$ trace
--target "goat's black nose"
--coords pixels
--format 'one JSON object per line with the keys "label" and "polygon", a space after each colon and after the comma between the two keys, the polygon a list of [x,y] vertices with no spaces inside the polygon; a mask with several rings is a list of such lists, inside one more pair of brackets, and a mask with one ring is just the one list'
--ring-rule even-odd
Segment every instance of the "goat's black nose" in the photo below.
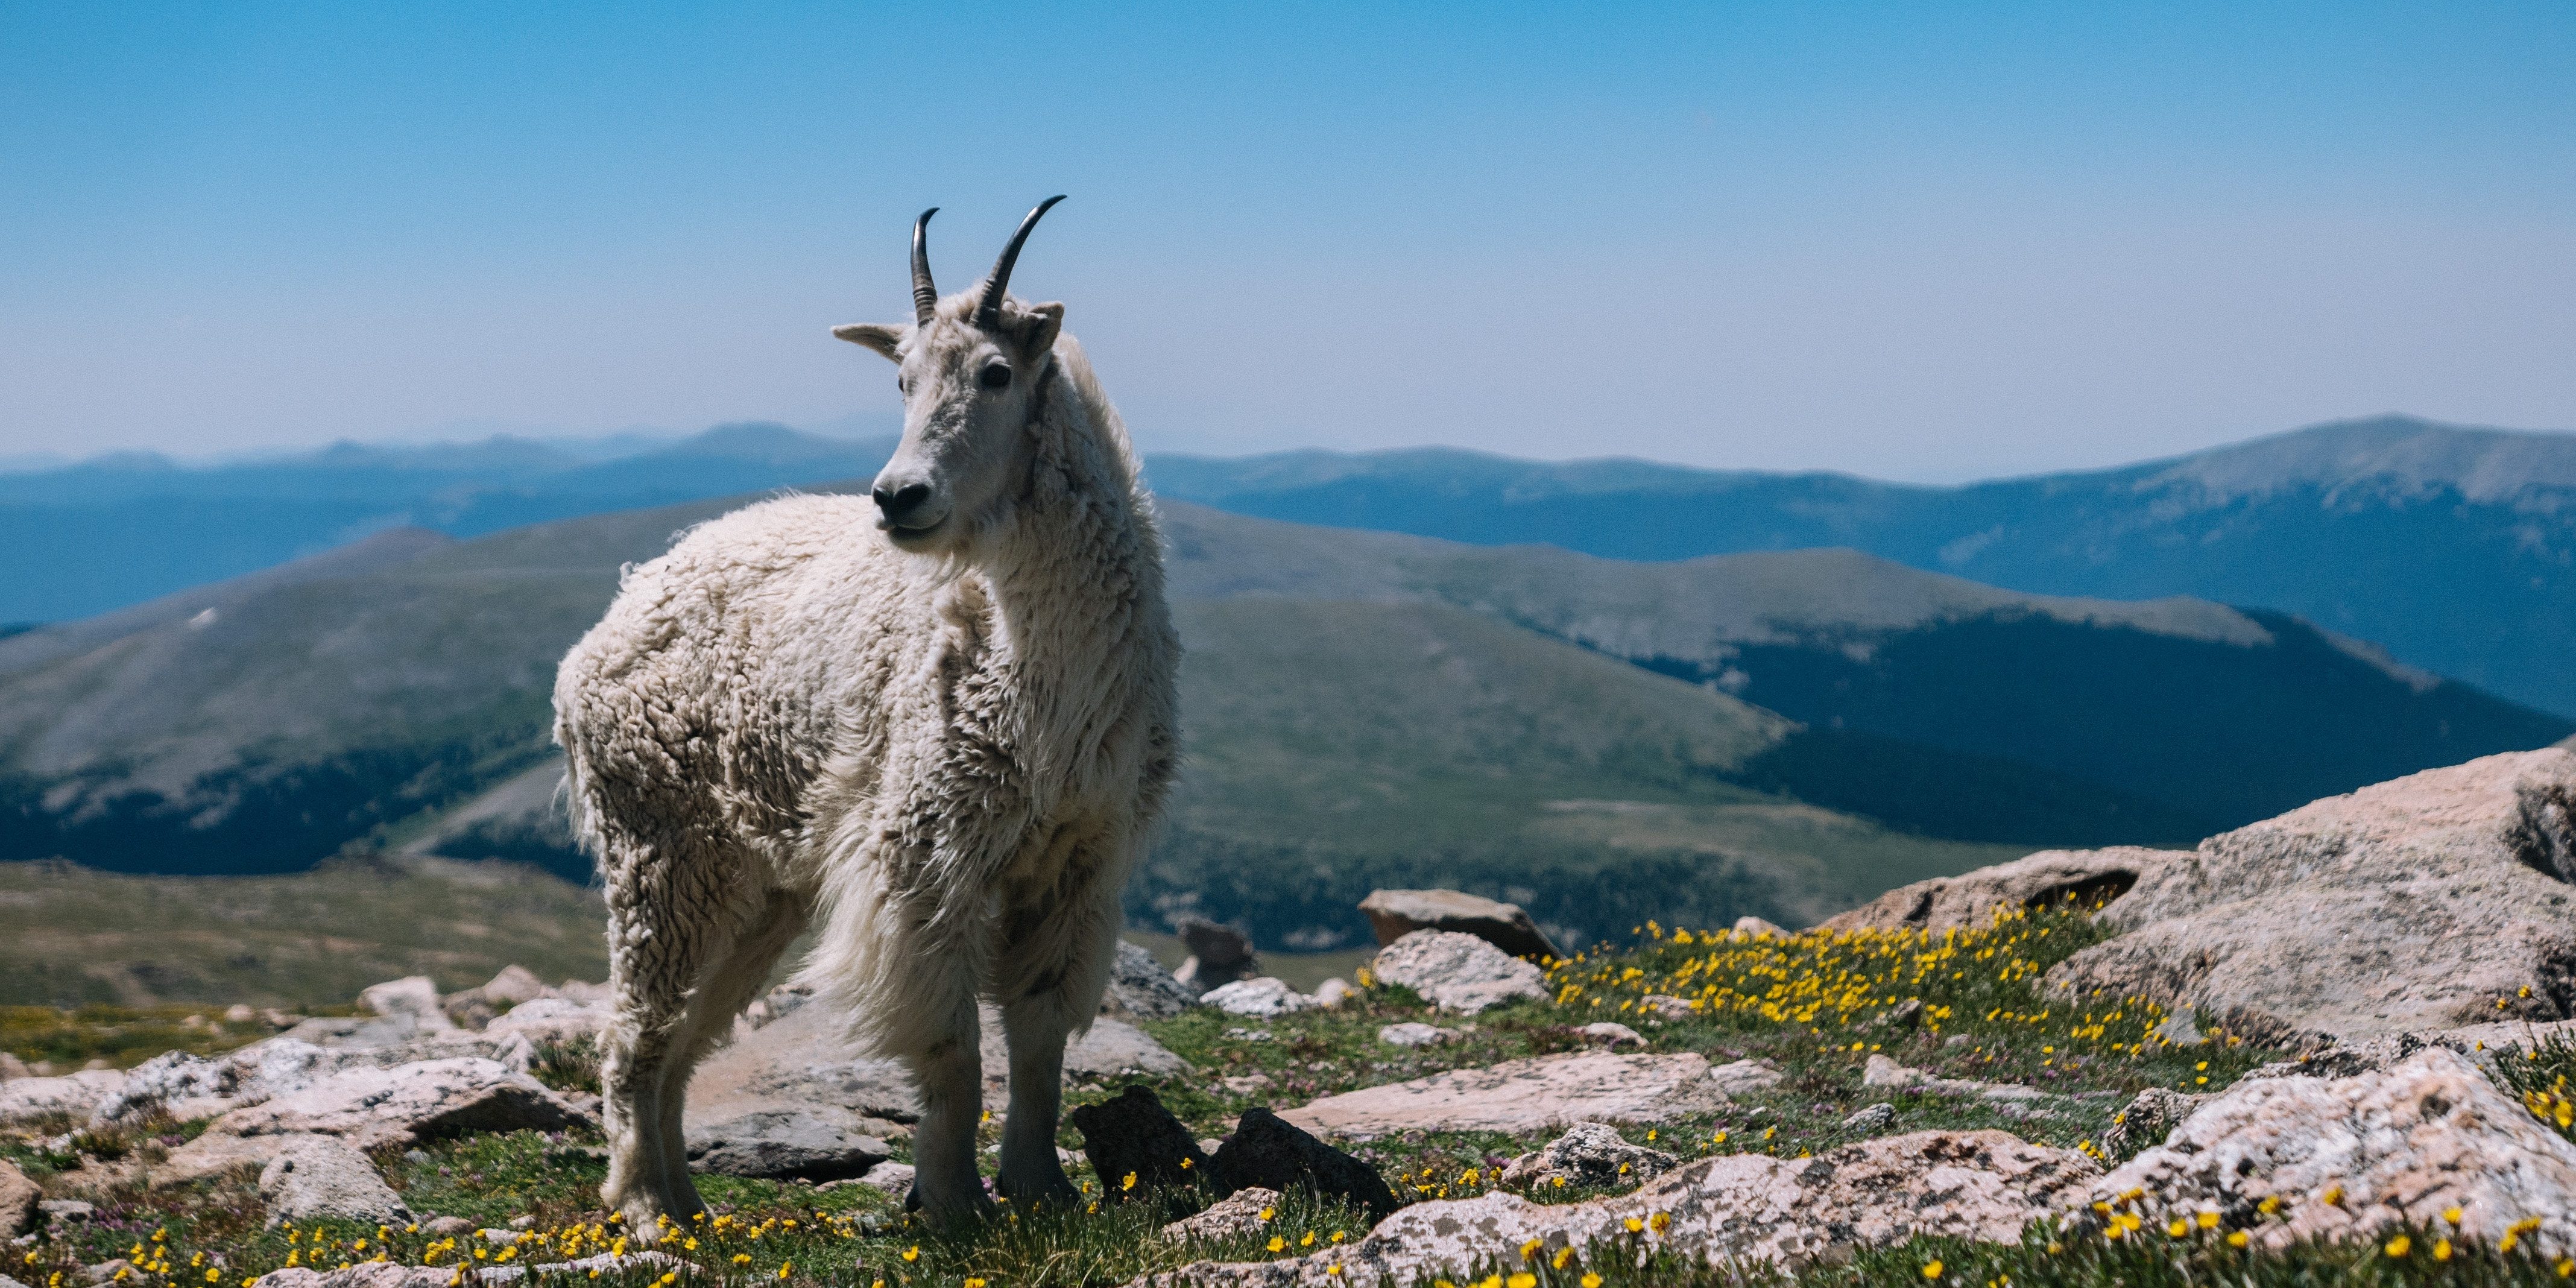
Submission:
{"label": "goat's black nose", "polygon": [[915,482],[894,489],[878,483],[872,490],[872,499],[888,521],[900,525],[904,519],[918,509],[930,497],[931,489],[928,484]]}

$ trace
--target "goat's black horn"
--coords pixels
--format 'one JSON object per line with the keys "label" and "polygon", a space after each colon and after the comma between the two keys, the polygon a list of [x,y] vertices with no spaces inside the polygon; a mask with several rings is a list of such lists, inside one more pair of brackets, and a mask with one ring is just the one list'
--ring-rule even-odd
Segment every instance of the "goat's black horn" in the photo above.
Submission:
{"label": "goat's black horn", "polygon": [[1016,260],[1031,231],[1047,210],[1065,198],[1060,193],[1040,203],[1027,215],[1001,254],[989,278],[976,314],[977,324],[989,329],[998,323],[1001,304]]}
{"label": "goat's black horn", "polygon": [[911,262],[912,286],[917,324],[927,326],[933,319],[938,296],[929,265],[926,246],[926,225],[939,208],[934,207],[926,210],[917,218],[912,237]]}

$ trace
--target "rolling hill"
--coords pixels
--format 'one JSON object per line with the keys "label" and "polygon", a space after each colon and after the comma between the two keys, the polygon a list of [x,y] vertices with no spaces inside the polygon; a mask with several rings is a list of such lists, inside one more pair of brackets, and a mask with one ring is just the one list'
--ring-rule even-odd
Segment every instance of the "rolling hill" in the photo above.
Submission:
{"label": "rolling hill", "polygon": [[2319,426],[2169,460],[2111,469],[1945,487],[1898,486],[1841,475],[1705,471],[1633,461],[1530,462],[1441,449],[1349,455],[1310,451],[1242,459],[1157,457],[1150,470],[1160,494],[1255,516],[1495,544],[1544,543],[1621,560],[1672,560],[1721,553],[1847,546],[1905,564],[2026,592],[2136,599],[2181,595],[2284,612],[2384,647],[2402,661],[2565,716],[2576,709],[2576,539],[2576,435],[2465,428],[2394,416]]}
{"label": "rolling hill", "polygon": [[[1372,884],[1440,883],[1514,897],[1577,938],[1626,924],[1644,910],[1714,922],[1748,911],[1800,922],[1899,883],[2045,844],[2177,841],[2395,773],[2568,736],[2570,724],[2406,668],[2294,619],[2182,599],[2132,603],[2020,595],[1840,550],[1633,564],[1549,548],[1503,549],[1269,521],[1170,505],[1171,582],[1189,656],[1183,674],[1188,773],[1169,832],[1130,896],[1138,913],[1200,912],[1243,920],[1271,945],[1324,948],[1366,933],[1350,906]],[[609,600],[620,563],[651,557],[677,530],[734,504],[717,501],[564,520],[465,540],[397,528],[331,553],[106,615],[0,638],[0,854],[133,872],[280,873],[375,848],[527,859],[582,873],[549,817],[555,771],[543,733],[553,662]]]}

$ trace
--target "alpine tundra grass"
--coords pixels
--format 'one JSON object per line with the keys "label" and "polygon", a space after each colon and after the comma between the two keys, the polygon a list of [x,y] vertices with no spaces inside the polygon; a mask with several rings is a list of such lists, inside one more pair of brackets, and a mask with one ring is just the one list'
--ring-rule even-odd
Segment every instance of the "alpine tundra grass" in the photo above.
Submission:
{"label": "alpine tundra grass", "polygon": [[[1438,1014],[1405,989],[1376,985],[1342,1007],[1260,1020],[1199,1011],[1144,1026],[1200,1072],[1194,1077],[1125,1080],[1073,1092],[1076,1103],[1103,1099],[1141,1081],[1199,1136],[1222,1135],[1243,1110],[1584,1045],[1578,1026],[1608,1017],[1634,1026],[1655,1050],[1775,1060],[1784,1080],[1717,1113],[1624,1131],[1630,1141],[1687,1158],[1746,1151],[1796,1158],[1858,1138],[1843,1120],[1869,1104],[1890,1103],[1897,1120],[1870,1133],[1996,1126],[2035,1141],[2093,1151],[2129,1097],[2148,1087],[2214,1091],[2281,1053],[2216,1032],[2191,1047],[2163,1041],[2164,1011],[2138,999],[2053,996],[2040,979],[2050,965],[2105,936],[2075,907],[2002,915],[1986,928],[1941,934],[1808,932],[1778,939],[1640,925],[1627,947],[1596,946],[1549,970],[1552,995],[1466,1019]],[[167,1192],[141,1189],[134,1171],[184,1140],[189,1129],[166,1122],[76,1139],[63,1121],[0,1145],[52,1197],[86,1197],[97,1211],[6,1254],[0,1270],[36,1288],[82,1288],[101,1264],[139,1288],[238,1288],[277,1268],[382,1261],[458,1268],[537,1263],[640,1249],[644,1241],[598,1204],[605,1155],[594,1139],[521,1133],[467,1137],[379,1155],[376,1162],[415,1213],[460,1217],[493,1234],[434,1237],[419,1226],[264,1225],[247,1178]],[[1195,1204],[1190,1193],[1131,1191],[1076,1164],[1077,1205],[1023,1210],[1005,1202],[994,1220],[937,1227],[878,1190],[701,1177],[708,1215],[673,1227],[656,1247],[681,1260],[605,1271],[596,1282],[618,1288],[808,1284],[957,1288],[1116,1284],[1204,1259],[1261,1260],[1306,1255],[1365,1235],[1361,1213],[1292,1194],[1258,1231],[1219,1243],[1166,1242],[1157,1228]],[[2037,1226],[2013,1246],[1927,1238],[1860,1252],[1841,1265],[1715,1272],[1654,1251],[1651,1229],[1629,1246],[1455,1268],[1449,1288],[1614,1288],[1650,1284],[2491,1284],[2560,1282],[2576,1265],[2543,1260],[2528,1247],[2460,1239],[2443,1219],[2383,1233],[2375,1243],[2305,1244],[2274,1253],[2239,1246],[2234,1232],[2186,1220],[2151,1229],[2132,1217],[2082,1230]],[[1547,1137],[1419,1131],[1355,1146],[1409,1201],[1461,1197],[1497,1189],[1501,1164]],[[2010,1106],[1862,1086],[1872,1053],[1945,1077],[2022,1083],[2049,1093],[2050,1117],[2016,1117]],[[2505,1062],[2501,1078],[2537,1117],[2562,1128],[2576,1049],[2560,1044]],[[1378,1028],[1409,1019],[1455,1029],[1454,1041],[1418,1049],[1379,1043]],[[1571,1187],[1528,1194],[1538,1202],[1574,1202],[1602,1192]],[[979,1124],[976,1155],[989,1170],[999,1122]]]}

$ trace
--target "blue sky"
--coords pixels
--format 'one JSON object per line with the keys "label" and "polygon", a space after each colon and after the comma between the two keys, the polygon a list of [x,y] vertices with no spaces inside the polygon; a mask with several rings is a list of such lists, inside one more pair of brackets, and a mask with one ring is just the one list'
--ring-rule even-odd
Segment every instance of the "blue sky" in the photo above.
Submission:
{"label": "blue sky", "polygon": [[1720,466],[1835,469],[1924,481],[2107,464],[2378,410],[2545,429],[2576,425],[2576,7],[2468,5],[1173,6],[0,6],[0,455],[142,447],[196,454],[327,441],[696,426],[735,418],[860,428],[893,413],[891,370],[825,334],[832,322],[902,317],[908,219],[935,203],[934,258],[951,290],[974,279],[1034,198],[1070,192],[1029,248],[1015,287],[1062,301],[1142,441],[1177,451],[1449,443],[1552,458],[1617,453]]}

